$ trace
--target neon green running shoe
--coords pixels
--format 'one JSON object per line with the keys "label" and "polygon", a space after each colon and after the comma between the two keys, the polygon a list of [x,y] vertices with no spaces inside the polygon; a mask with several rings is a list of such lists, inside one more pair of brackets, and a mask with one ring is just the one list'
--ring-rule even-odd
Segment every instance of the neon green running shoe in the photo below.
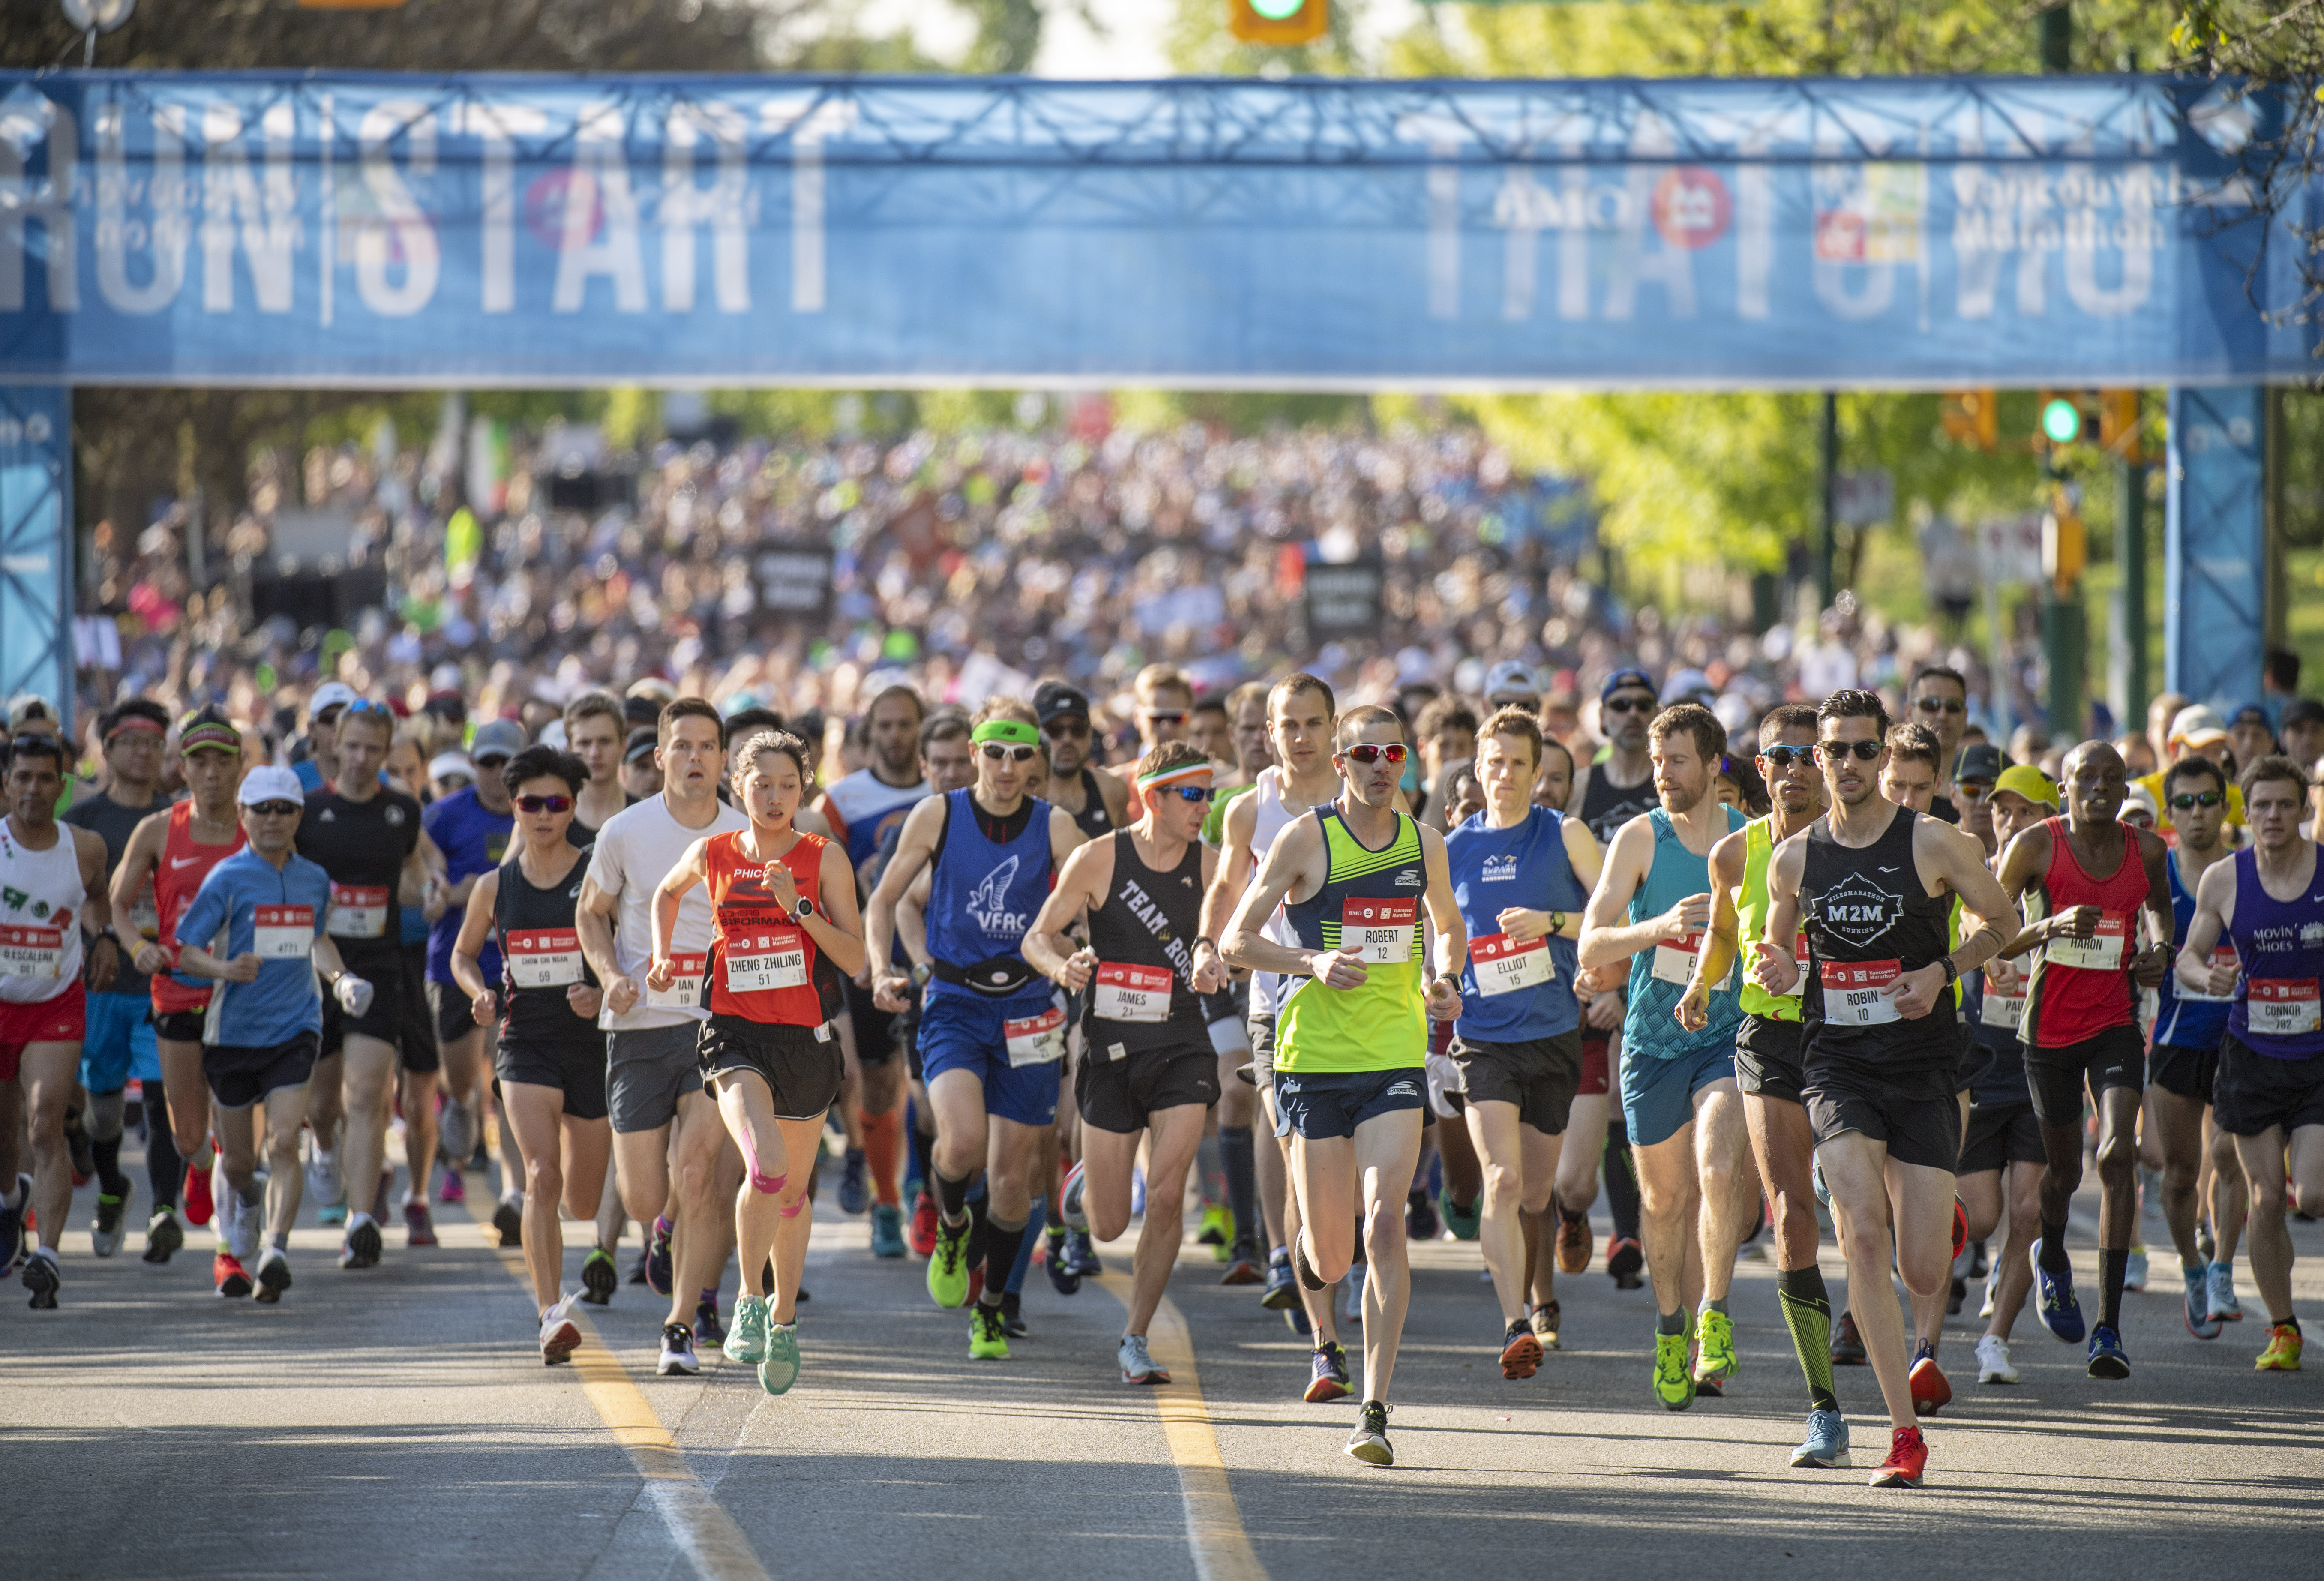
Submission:
{"label": "neon green running shoe", "polygon": [[1669,1410],[1683,1410],[1692,1403],[1696,1391],[1695,1382],[1689,1370],[1687,1335],[1656,1334],[1653,1389],[1655,1397]]}
{"label": "neon green running shoe", "polygon": [[769,1395],[779,1395],[788,1391],[796,1381],[799,1370],[800,1356],[796,1336],[796,1323],[771,1325],[765,1329],[763,1358],[759,1362],[759,1378],[762,1388]]}
{"label": "neon green running shoe", "polygon": [[970,1354],[973,1359],[1006,1360],[1010,1355],[1004,1319],[999,1306],[981,1302],[973,1308],[970,1336]]}
{"label": "neon green running shoe", "polygon": [[1735,1350],[1731,1320],[1727,1314],[1711,1308],[1701,1313],[1698,1321],[1699,1349],[1692,1374],[1696,1383],[1722,1383],[1739,1369],[1739,1360]]}
{"label": "neon green running shoe", "polygon": [[1204,1209],[1201,1218],[1196,1239],[1198,1243],[1213,1247],[1214,1261],[1227,1262],[1237,1227],[1231,1209],[1223,1206],[1214,1205]]}
{"label": "neon green running shoe", "polygon": [[745,1364],[757,1364],[768,1354],[768,1309],[764,1299],[743,1293],[738,1295],[733,1312],[733,1320],[721,1348],[728,1360]]}
{"label": "neon green running shoe", "polygon": [[965,1260],[971,1225],[965,1222],[955,1227],[939,1218],[937,1243],[927,1265],[927,1288],[934,1302],[942,1308],[958,1308],[966,1302],[970,1280]]}

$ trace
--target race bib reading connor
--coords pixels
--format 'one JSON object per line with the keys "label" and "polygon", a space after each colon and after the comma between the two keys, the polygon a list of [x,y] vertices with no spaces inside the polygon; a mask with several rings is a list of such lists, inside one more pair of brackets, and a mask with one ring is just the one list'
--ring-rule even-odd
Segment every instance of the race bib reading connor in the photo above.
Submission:
{"label": "race bib reading connor", "polygon": [[700,1008],[702,982],[707,959],[705,953],[672,954],[673,978],[669,988],[657,990],[648,985],[642,1002],[647,1008],[660,1010],[693,1010]]}
{"label": "race bib reading connor", "polygon": [[330,904],[326,921],[326,931],[336,938],[376,938],[384,936],[390,892],[385,886],[345,885],[334,883],[331,886]]}
{"label": "race bib reading connor", "polygon": [[737,994],[807,986],[807,977],[803,936],[798,929],[774,929],[744,934],[728,938],[725,960],[725,985],[728,992]]}
{"label": "race bib reading connor", "polygon": [[1554,969],[1545,938],[1519,943],[1504,933],[1474,938],[1469,947],[1478,990],[1480,996],[1492,997],[1546,985],[1554,980]]}
{"label": "race bib reading connor", "polygon": [[1100,962],[1093,981],[1092,1012],[1099,1018],[1129,1022],[1160,1023],[1168,1020],[1176,974],[1168,970],[1126,963]]}
{"label": "race bib reading connor", "polygon": [[254,907],[254,952],[263,960],[305,959],[312,956],[314,912],[310,905],[262,905]]}
{"label": "race bib reading connor", "polygon": [[1343,901],[1340,948],[1358,950],[1366,964],[1406,964],[1413,959],[1413,942],[1418,914],[1418,898],[1391,899],[1351,897]]}
{"label": "race bib reading connor", "polygon": [[1065,1010],[1054,1005],[1033,1015],[1003,1021],[1007,1053],[1011,1068],[1047,1064],[1065,1058]]}
{"label": "race bib reading connor", "polygon": [[1824,962],[1821,967],[1821,979],[1823,990],[1823,1013],[1826,1023],[1842,1026],[1869,1026],[1897,1022],[1901,1018],[1892,997],[1882,991],[1896,982],[1902,966],[1897,959],[1865,962]]}
{"label": "race bib reading connor", "polygon": [[63,954],[62,929],[28,925],[0,926],[0,975],[55,978],[61,975]]}
{"label": "race bib reading connor", "polygon": [[2103,913],[2090,938],[2052,938],[2045,945],[2045,959],[2049,964],[2089,970],[2107,971],[2122,970],[2126,957],[2129,916],[2120,913]]}
{"label": "race bib reading connor", "polygon": [[503,938],[503,949],[512,984],[518,988],[544,988],[566,986],[584,981],[584,962],[576,929],[524,929],[512,931]]}
{"label": "race bib reading connor", "polygon": [[2297,1036],[2324,1031],[2324,1019],[2319,1019],[2319,1009],[2324,1009],[2324,995],[2319,995],[2319,980],[2312,979],[2252,979],[2246,984],[2246,1014],[2249,1030],[2255,1034],[2277,1037]]}

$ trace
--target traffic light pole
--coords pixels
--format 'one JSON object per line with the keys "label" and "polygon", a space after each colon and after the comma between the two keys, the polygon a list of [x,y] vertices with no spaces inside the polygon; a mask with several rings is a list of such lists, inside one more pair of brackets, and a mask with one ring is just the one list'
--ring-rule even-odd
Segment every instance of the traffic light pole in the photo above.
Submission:
{"label": "traffic light pole", "polygon": [[1830,609],[1837,600],[1836,565],[1838,526],[1837,479],[1839,447],[1836,392],[1825,391],[1822,399],[1821,448],[1821,536],[1818,558],[1820,609]]}
{"label": "traffic light pole", "polygon": [[2125,460],[2119,465],[2116,553],[2120,602],[2120,634],[2124,653],[2124,730],[2136,729],[2144,720],[2150,698],[2149,689],[2145,512],[2148,468],[2142,463]]}

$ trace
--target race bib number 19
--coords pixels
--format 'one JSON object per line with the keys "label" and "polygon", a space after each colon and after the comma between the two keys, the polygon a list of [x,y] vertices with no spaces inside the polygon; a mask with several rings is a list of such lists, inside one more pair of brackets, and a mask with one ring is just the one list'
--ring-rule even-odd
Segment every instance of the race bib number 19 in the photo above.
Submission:
{"label": "race bib number 19", "polygon": [[2324,1017],[2319,1017],[2319,1009],[2324,1007],[2324,996],[2320,996],[2319,979],[2252,979],[2246,985],[2246,1012],[2249,1030],[2255,1034],[2275,1037],[2297,1036],[2324,1031]]}
{"label": "race bib number 19", "polygon": [[647,986],[641,1002],[644,1007],[658,1010],[695,1010],[700,1007],[702,985],[706,957],[704,953],[672,955],[673,976],[669,988],[659,990]]}
{"label": "race bib number 19", "polygon": [[1823,992],[1823,1018],[1827,1023],[1842,1026],[1868,1026],[1895,1022],[1901,1018],[1892,997],[1883,990],[1893,985],[1901,974],[1900,961],[1893,959],[1866,962],[1823,962],[1821,977]]}
{"label": "race bib number 19", "polygon": [[1469,947],[1479,994],[1489,998],[1554,982],[1554,970],[1545,938],[1526,942],[1512,941],[1504,932],[1473,939]]}
{"label": "race bib number 19", "polygon": [[1413,939],[1418,915],[1418,899],[1350,898],[1343,901],[1340,948],[1358,950],[1366,964],[1405,964],[1413,960]]}

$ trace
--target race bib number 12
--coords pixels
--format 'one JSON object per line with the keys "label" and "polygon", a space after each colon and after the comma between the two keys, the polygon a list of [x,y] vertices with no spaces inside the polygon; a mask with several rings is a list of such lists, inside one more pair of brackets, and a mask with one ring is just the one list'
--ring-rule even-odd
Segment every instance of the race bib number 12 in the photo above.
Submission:
{"label": "race bib number 12", "polygon": [[1418,899],[1350,898],[1343,901],[1340,945],[1342,949],[1358,949],[1366,964],[1405,964],[1413,960],[1413,942],[1418,914]]}

